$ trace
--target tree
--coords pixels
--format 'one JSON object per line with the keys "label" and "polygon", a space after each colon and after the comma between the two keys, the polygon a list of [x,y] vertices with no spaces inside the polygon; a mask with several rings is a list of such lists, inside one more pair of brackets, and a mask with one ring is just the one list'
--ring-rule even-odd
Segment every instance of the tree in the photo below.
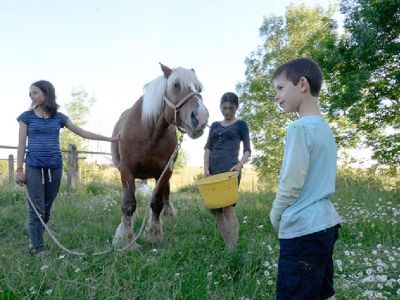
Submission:
{"label": "tree", "polygon": [[400,0],[388,0],[384,1],[368,0],[342,0],[340,9],[345,16],[344,27],[346,32],[341,38],[337,48],[340,59],[323,66],[329,77],[328,91],[329,99],[325,107],[331,117],[345,117],[352,127],[350,130],[342,127],[342,131],[355,138],[361,143],[371,147],[373,151],[373,156],[379,163],[391,166],[395,168],[400,166],[400,34]]}
{"label": "tree", "polygon": [[333,19],[333,7],[324,12],[320,7],[309,8],[302,6],[289,6],[285,17],[270,16],[265,18],[260,29],[260,34],[264,41],[263,45],[255,52],[251,53],[246,59],[246,81],[238,84],[237,88],[242,104],[240,116],[248,121],[251,132],[252,141],[257,154],[253,155],[253,162],[262,175],[269,177],[278,173],[281,163],[283,148],[283,140],[288,122],[295,117],[280,113],[275,103],[275,93],[271,80],[272,74],[279,65],[288,60],[300,56],[312,58],[319,62],[324,59],[329,62],[335,60],[337,56],[335,45],[337,40],[336,23]]}
{"label": "tree", "polygon": [[[72,89],[71,96],[71,100],[66,104],[66,108],[67,114],[70,120],[76,125],[80,127],[86,125],[87,121],[86,119],[89,113],[91,107],[96,100],[95,98],[89,96],[85,89],[82,87],[78,87]],[[78,150],[86,150],[88,145],[86,140],[68,130],[63,130],[61,134],[61,139],[60,143],[62,149],[67,149],[69,144],[75,144]]]}

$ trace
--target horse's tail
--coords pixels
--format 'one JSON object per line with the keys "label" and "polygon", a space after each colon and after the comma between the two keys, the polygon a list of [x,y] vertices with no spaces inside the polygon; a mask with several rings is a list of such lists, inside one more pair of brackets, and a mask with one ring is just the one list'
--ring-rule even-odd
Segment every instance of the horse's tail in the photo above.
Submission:
{"label": "horse's tail", "polygon": [[[111,143],[111,152],[113,164],[119,169],[120,167],[120,157],[119,146],[119,142],[114,142],[116,143]],[[120,134],[120,138],[122,138],[121,133],[123,121],[124,120],[127,113],[127,111],[123,112],[125,113],[122,113],[114,128],[113,132],[113,136]]]}
{"label": "horse's tail", "polygon": [[[119,147],[119,143],[117,142],[113,142],[115,143],[111,143],[111,152],[113,164],[119,169],[120,159]],[[117,134],[118,134],[119,130],[116,130],[119,122],[118,122],[114,128],[113,132],[113,136]]]}

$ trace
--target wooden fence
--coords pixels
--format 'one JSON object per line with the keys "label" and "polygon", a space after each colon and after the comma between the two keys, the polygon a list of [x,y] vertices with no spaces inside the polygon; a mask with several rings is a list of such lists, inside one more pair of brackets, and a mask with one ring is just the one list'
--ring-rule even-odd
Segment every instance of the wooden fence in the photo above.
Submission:
{"label": "wooden fence", "polygon": [[[60,150],[64,153],[67,153],[67,189],[68,195],[77,188],[79,176],[78,177],[79,164],[78,162],[81,158],[77,155],[82,154],[92,154],[111,155],[111,153],[102,152],[82,151],[78,151],[75,144],[69,144],[68,149],[66,150]],[[13,154],[10,154],[7,159],[0,159],[1,160],[8,160],[8,179],[10,183],[14,182],[15,178],[14,163],[15,159]],[[0,145],[0,149],[18,149],[14,146],[8,146]]]}

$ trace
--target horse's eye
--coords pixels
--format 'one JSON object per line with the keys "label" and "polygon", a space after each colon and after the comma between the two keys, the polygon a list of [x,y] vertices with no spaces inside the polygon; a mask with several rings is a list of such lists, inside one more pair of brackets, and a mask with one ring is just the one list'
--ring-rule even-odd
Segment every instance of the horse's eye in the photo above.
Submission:
{"label": "horse's eye", "polygon": [[180,83],[179,82],[175,82],[174,85],[175,90],[176,89],[180,89]]}

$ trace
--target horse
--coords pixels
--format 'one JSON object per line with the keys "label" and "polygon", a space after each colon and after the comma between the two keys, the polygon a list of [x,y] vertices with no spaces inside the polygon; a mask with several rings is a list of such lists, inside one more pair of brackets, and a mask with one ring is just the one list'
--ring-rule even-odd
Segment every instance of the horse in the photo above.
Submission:
{"label": "horse", "polygon": [[[150,212],[145,233],[147,241],[151,243],[161,242],[164,238],[160,220],[161,211],[170,212],[171,208],[169,200],[170,188],[169,180],[173,171],[169,168],[164,170],[177,145],[177,139],[176,128],[194,140],[202,135],[208,122],[209,113],[202,100],[201,92],[203,87],[194,70],[180,67],[172,69],[160,63],[163,74],[145,85],[143,95],[128,109],[122,113],[113,130],[113,136],[119,134],[120,138],[118,142],[112,144],[111,151],[114,164],[119,169],[122,188],[121,210],[122,214],[121,221],[115,232],[113,244],[117,245],[127,238],[131,245],[132,250],[138,249],[139,245],[132,241],[136,238],[132,231],[132,217],[136,210],[135,187],[135,179],[144,179],[153,178],[158,182],[150,200]],[[160,178],[163,171],[164,175]]]}

